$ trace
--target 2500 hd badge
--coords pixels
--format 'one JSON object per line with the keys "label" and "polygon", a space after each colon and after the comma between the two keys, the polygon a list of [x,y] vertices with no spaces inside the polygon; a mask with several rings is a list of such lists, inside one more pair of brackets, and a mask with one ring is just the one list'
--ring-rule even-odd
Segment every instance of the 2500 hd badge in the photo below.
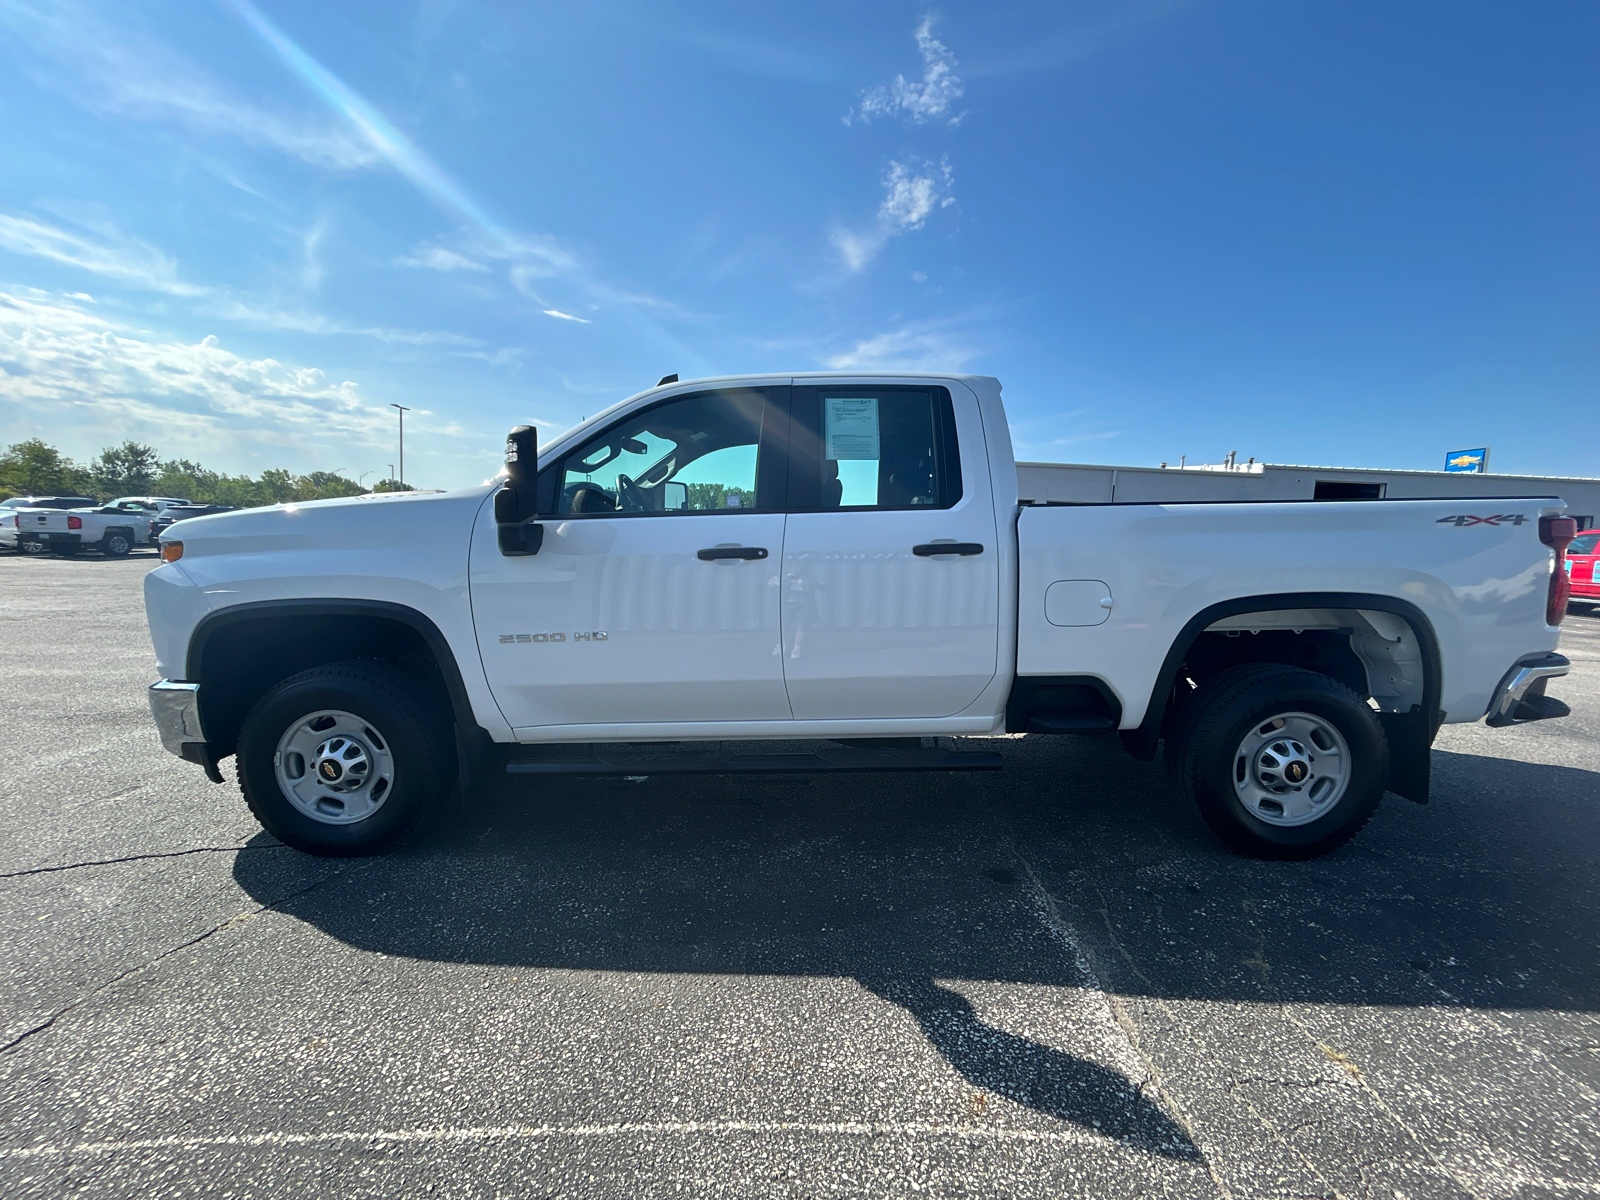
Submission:
{"label": "2500 hd badge", "polygon": [[[546,633],[530,633],[504,634],[497,636],[500,644],[523,643],[558,643],[568,641],[567,634],[560,632],[548,632]],[[608,633],[600,631],[591,632],[575,632],[572,636],[573,642],[594,641],[608,641]]]}

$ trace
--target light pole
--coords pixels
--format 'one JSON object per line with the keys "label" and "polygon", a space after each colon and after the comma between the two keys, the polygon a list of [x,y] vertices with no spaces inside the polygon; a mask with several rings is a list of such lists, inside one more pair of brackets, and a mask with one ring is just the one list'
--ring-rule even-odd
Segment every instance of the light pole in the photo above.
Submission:
{"label": "light pole", "polygon": [[391,403],[390,406],[398,409],[399,425],[399,483],[404,486],[404,452],[403,429],[404,412],[411,409],[396,403]]}

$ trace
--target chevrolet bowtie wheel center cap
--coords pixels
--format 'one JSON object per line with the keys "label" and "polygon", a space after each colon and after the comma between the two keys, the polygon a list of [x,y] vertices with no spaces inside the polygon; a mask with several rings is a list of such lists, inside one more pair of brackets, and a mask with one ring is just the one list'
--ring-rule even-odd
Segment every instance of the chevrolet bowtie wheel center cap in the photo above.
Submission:
{"label": "chevrolet bowtie wheel center cap", "polygon": [[1268,743],[1259,753],[1256,770],[1258,780],[1267,790],[1278,791],[1301,787],[1311,775],[1309,756],[1305,746],[1296,740],[1280,738]]}
{"label": "chevrolet bowtie wheel center cap", "polygon": [[341,792],[355,790],[363,784],[371,769],[371,764],[365,747],[357,740],[341,735],[330,738],[318,745],[315,752],[315,769],[323,784],[332,789]]}

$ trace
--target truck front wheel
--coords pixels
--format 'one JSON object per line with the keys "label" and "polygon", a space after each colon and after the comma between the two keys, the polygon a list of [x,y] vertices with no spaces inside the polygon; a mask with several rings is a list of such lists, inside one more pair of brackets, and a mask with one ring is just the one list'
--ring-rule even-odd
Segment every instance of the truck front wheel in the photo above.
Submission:
{"label": "truck front wheel", "polygon": [[442,741],[426,705],[404,672],[378,661],[352,661],[314,668],[280,682],[259,701],[245,721],[238,741],[238,774],[245,801],[265,829],[290,846],[320,856],[357,856],[379,853],[395,845],[420,815],[440,801],[447,776]]}
{"label": "truck front wheel", "polygon": [[1230,668],[1205,681],[1178,711],[1167,742],[1166,759],[1173,780],[1212,831],[1234,851],[1255,858],[1284,860],[1314,858],[1344,844],[1367,823],[1385,792],[1389,760],[1387,741],[1373,711],[1350,688],[1327,676],[1297,668],[1272,664],[1247,664]]}

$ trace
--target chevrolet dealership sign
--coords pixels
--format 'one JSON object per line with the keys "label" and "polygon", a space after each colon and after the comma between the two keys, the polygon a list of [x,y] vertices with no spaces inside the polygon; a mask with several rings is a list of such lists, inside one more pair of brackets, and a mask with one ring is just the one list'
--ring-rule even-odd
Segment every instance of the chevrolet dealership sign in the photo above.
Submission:
{"label": "chevrolet dealership sign", "polygon": [[1483,448],[1453,451],[1447,454],[1444,471],[1454,473],[1486,473],[1489,448]]}

